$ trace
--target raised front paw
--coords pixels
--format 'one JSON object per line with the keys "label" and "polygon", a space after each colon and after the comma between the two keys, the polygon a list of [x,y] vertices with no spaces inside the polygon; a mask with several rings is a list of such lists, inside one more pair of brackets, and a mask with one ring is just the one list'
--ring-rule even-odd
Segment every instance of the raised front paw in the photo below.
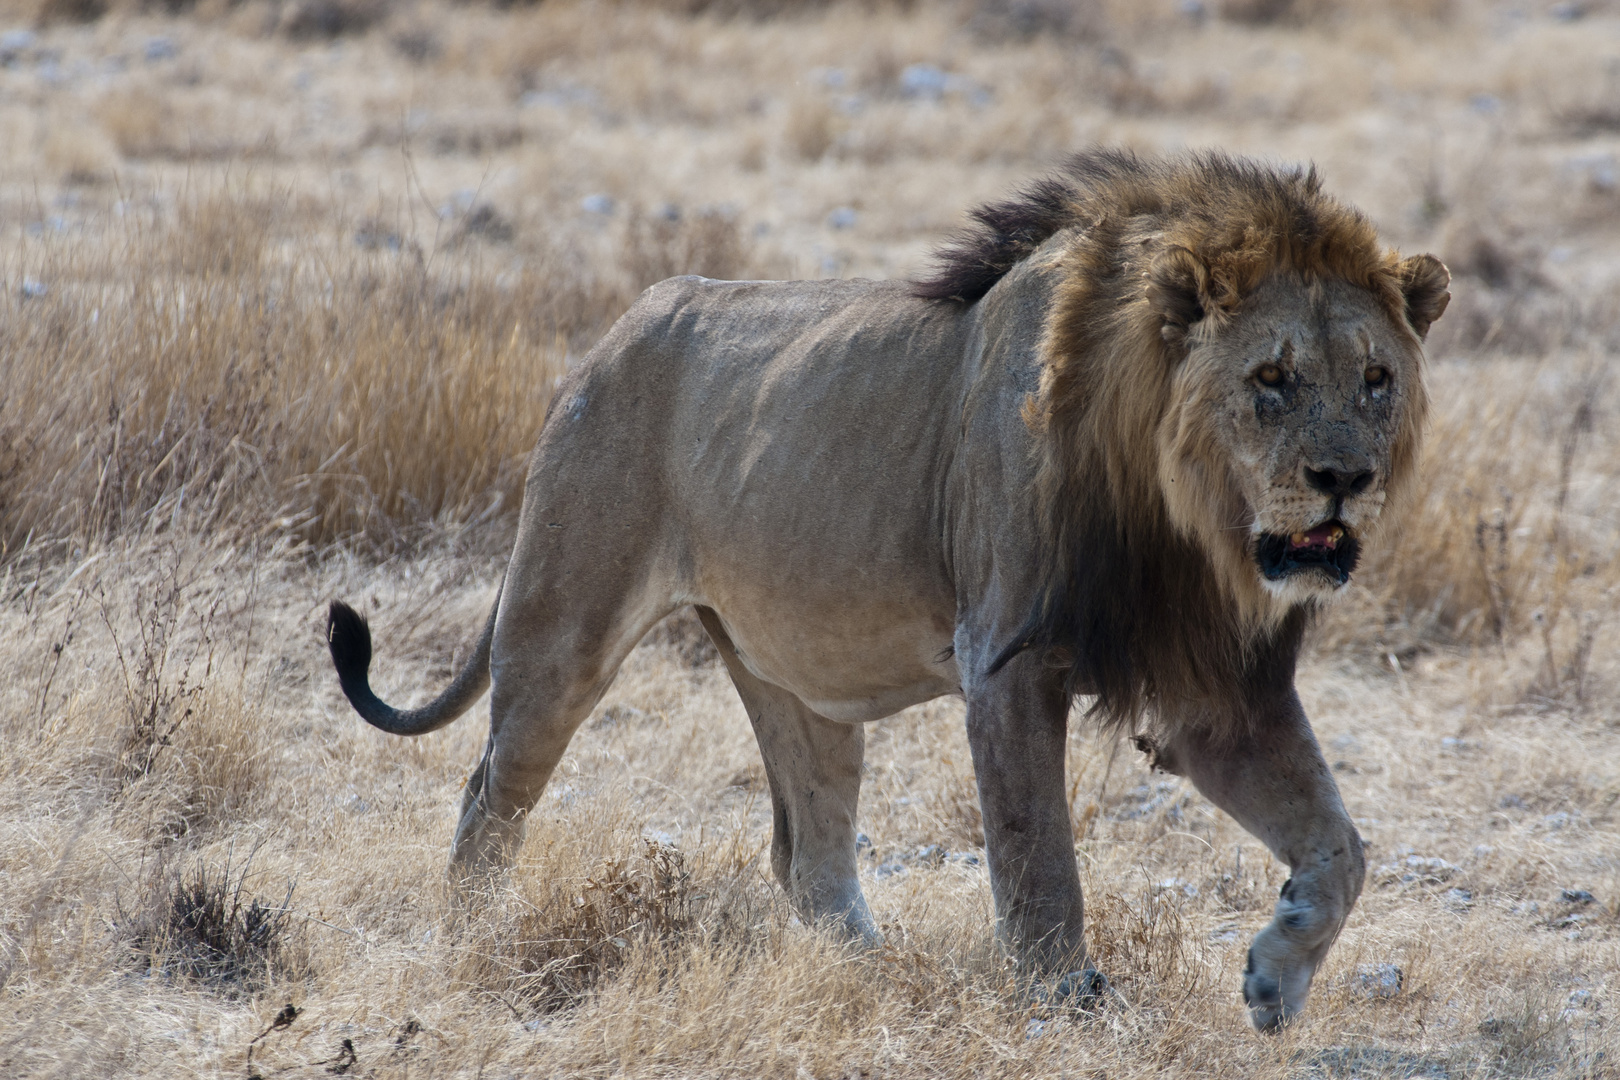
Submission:
{"label": "raised front paw", "polygon": [[1314,974],[1325,948],[1307,950],[1292,942],[1273,924],[1258,935],[1249,949],[1242,987],[1251,1022],[1257,1031],[1274,1034],[1304,1010]]}
{"label": "raised front paw", "polygon": [[1315,881],[1291,879],[1282,886],[1272,922],[1256,936],[1249,949],[1243,984],[1243,994],[1253,1026],[1260,1032],[1275,1032],[1304,1010],[1315,973],[1342,926],[1349,904],[1324,896]]}
{"label": "raised front paw", "polygon": [[1248,1008],[1250,1021],[1258,1032],[1271,1033],[1278,1031],[1298,1011],[1288,1009],[1284,1003],[1280,983],[1277,978],[1255,970],[1255,958],[1251,947],[1242,985],[1244,1002]]}

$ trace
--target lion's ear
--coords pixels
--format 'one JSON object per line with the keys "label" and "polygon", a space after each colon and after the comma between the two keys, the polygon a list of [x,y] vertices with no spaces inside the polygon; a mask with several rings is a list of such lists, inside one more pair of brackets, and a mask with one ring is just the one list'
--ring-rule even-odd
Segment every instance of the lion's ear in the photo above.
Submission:
{"label": "lion's ear", "polygon": [[1407,319],[1420,339],[1424,339],[1433,323],[1441,317],[1451,299],[1448,289],[1451,277],[1449,271],[1440,260],[1429,253],[1410,257],[1400,262],[1396,268],[1399,286],[1404,297]]}
{"label": "lion's ear", "polygon": [[1150,306],[1161,322],[1161,335],[1167,343],[1175,344],[1184,339],[1189,328],[1204,318],[1209,305],[1209,269],[1191,250],[1178,246],[1168,248],[1156,258],[1149,272],[1148,297]]}

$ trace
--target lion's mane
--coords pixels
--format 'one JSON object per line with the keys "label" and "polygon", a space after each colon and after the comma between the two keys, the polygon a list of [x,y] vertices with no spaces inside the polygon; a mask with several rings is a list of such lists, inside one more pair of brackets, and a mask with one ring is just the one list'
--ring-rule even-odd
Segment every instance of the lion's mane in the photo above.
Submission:
{"label": "lion's mane", "polygon": [[[1242,520],[1244,502],[1210,440],[1176,449],[1201,465],[1201,483],[1167,491],[1160,474],[1159,422],[1169,408],[1175,368],[1193,338],[1215,334],[1240,303],[1274,272],[1291,271],[1305,284],[1337,278],[1370,291],[1421,340],[1432,304],[1361,213],[1323,194],[1315,169],[1281,169],[1213,153],[1146,162],[1127,152],[1100,150],[1074,156],[1056,173],[1008,200],[975,210],[976,225],[940,253],[938,272],[915,286],[919,296],[970,305],[988,293],[1015,265],[1060,233],[1060,278],[1043,333],[1039,390],[1026,403],[1025,420],[1036,437],[1036,504],[1041,526],[1042,592],[1022,631],[1000,654],[992,671],[1026,648],[1067,669],[1071,693],[1094,694],[1093,716],[1132,729],[1150,707],[1165,720],[1200,702],[1201,721],[1217,731],[1245,727],[1255,695],[1292,684],[1296,655],[1313,610],[1279,605],[1263,591],[1245,546],[1248,537],[1193,535],[1175,525],[1171,499],[1205,500],[1202,514],[1181,514],[1180,520]],[[1419,382],[1392,454],[1387,506],[1395,506],[1411,483],[1426,405]]]}

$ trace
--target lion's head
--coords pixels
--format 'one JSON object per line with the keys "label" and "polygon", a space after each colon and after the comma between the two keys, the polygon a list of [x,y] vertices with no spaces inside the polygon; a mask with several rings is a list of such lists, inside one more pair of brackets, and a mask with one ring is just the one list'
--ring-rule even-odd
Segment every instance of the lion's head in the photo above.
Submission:
{"label": "lion's head", "polygon": [[[1219,565],[1233,599],[1273,612],[1332,595],[1350,580],[1363,544],[1373,540],[1410,481],[1425,408],[1419,334],[1405,310],[1391,310],[1384,297],[1347,281],[1277,268],[1226,312],[1201,299],[1207,314],[1189,327],[1165,322],[1184,352],[1171,375],[1167,403],[1154,435],[1159,486],[1170,520],[1185,534],[1202,542]],[[1422,255],[1410,266],[1437,281],[1443,303],[1444,269]]]}
{"label": "lion's head", "polygon": [[1244,692],[1286,654],[1288,669],[1308,614],[1350,580],[1364,546],[1375,539],[1410,487],[1426,412],[1421,341],[1448,301],[1448,272],[1432,255],[1404,259],[1381,246],[1368,220],[1322,192],[1315,170],[1280,169],[1212,153],[1156,162],[1101,150],[1073,158],[1059,175],[976,215],[983,228],[959,241],[923,294],[971,302],[1041,244],[1050,243],[1060,277],[1044,328],[1040,387],[1025,407],[1039,459],[1037,486],[1049,583],[1018,646],[1042,646],[1072,668],[1075,690],[1099,694],[1099,706],[1123,722],[1155,699]]}

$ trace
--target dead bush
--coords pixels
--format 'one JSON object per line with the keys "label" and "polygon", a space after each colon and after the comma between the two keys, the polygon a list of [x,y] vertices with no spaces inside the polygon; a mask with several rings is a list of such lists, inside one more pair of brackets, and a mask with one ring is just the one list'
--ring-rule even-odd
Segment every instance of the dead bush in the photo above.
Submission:
{"label": "dead bush", "polygon": [[1541,90],[1547,99],[1546,104],[1553,121],[1577,138],[1590,138],[1612,133],[1620,129],[1620,61],[1608,57],[1598,70],[1566,71],[1562,79],[1548,82]]}
{"label": "dead bush", "polygon": [[1403,21],[1446,22],[1456,14],[1457,0],[1329,0],[1220,0],[1218,10],[1222,18],[1238,24],[1257,27],[1276,26],[1296,28],[1327,26],[1352,19],[1363,19],[1373,15],[1384,15]]}
{"label": "dead bush", "polygon": [[1163,110],[1165,103],[1156,80],[1146,77],[1140,72],[1134,59],[1122,50],[1110,48],[1103,51],[1098,73],[1098,81],[1103,98],[1111,108],[1126,114],[1148,114]]}
{"label": "dead bush", "polygon": [[626,963],[636,949],[670,949],[698,928],[699,905],[706,898],[695,891],[684,854],[675,847],[645,839],[641,851],[633,856],[607,859],[574,888],[555,888],[541,898],[515,897],[519,907],[514,916],[494,919],[483,927],[463,979],[543,1013],[555,1011],[583,1001]]}
{"label": "dead bush", "polygon": [[522,142],[522,129],[508,119],[482,117],[472,115],[443,121],[424,133],[423,140],[435,154],[444,156],[459,155],[482,157],[518,145]]}
{"label": "dead bush", "polygon": [[96,118],[124,158],[137,159],[172,155],[184,150],[185,131],[177,130],[178,122],[171,106],[163,96],[146,89],[107,95],[96,107]]}
{"label": "dead bush", "polygon": [[405,29],[394,35],[392,40],[395,48],[403,56],[414,64],[425,65],[440,58],[443,53],[443,46],[437,34],[429,26],[421,25]]}
{"label": "dead bush", "polygon": [[109,9],[108,0],[42,0],[38,9],[37,20],[42,27],[60,23],[87,23],[96,21],[106,14]]}
{"label": "dead bush", "polygon": [[1226,20],[1242,24],[1259,26],[1283,23],[1294,24],[1303,23],[1330,13],[1334,6],[1331,0],[1224,0],[1220,5],[1220,13]]}
{"label": "dead bush", "polygon": [[838,118],[826,102],[816,99],[798,99],[793,104],[783,128],[783,136],[789,150],[800,160],[813,163],[825,156],[837,137]]}
{"label": "dead bush", "polygon": [[134,605],[135,634],[120,633],[118,622],[103,596],[100,615],[111,640],[122,681],[128,721],[116,763],[118,778],[126,784],[152,773],[171,746],[178,731],[193,714],[195,701],[213,670],[213,654],[210,633],[213,611],[193,609],[188,594],[196,576],[196,564],[175,547],[164,553],[155,581],[147,588],[137,588]]}
{"label": "dead bush", "polygon": [[459,242],[471,239],[480,239],[491,243],[504,244],[512,242],[517,232],[510,219],[489,203],[479,203],[472,207],[457,224],[453,239]]}
{"label": "dead bush", "polygon": [[673,206],[654,213],[633,211],[627,224],[620,263],[636,293],[657,282],[673,276],[690,273],[726,281],[741,277],[748,262],[748,246],[734,214],[720,209],[706,209],[688,214]]}
{"label": "dead bush", "polygon": [[389,0],[296,0],[283,11],[280,22],[280,31],[293,40],[328,40],[346,35],[363,33],[384,20],[390,12]]}
{"label": "dead bush", "polygon": [[[829,6],[833,0],[642,0],[645,5],[688,16],[706,15],[721,19],[773,20],[788,17],[816,14]],[[864,0],[870,6],[877,6],[877,0]]]}
{"label": "dead bush", "polygon": [[1491,210],[1480,207],[1452,213],[1440,245],[1441,257],[1454,275],[1453,299],[1431,340],[1431,353],[1458,351],[1505,353],[1527,356],[1542,355],[1580,340],[1588,329],[1579,307],[1540,271],[1545,251],[1526,235],[1525,230],[1492,218]]}
{"label": "dead bush", "polygon": [[199,981],[240,993],[253,993],[274,978],[297,973],[302,967],[289,912],[295,886],[290,881],[278,903],[245,894],[253,853],[239,866],[233,866],[229,856],[215,868],[200,859],[192,868],[178,873],[162,869],[155,874],[143,903],[132,912],[119,911],[118,924],[128,940],[133,957],[143,970]]}
{"label": "dead bush", "polygon": [[991,41],[1025,41],[1036,38],[1093,39],[1104,37],[1109,28],[1106,7],[1100,0],[975,0],[968,6],[967,27],[976,35]]}
{"label": "dead bush", "polygon": [[1201,955],[1181,916],[1182,895],[1178,890],[1148,887],[1133,899],[1100,888],[1086,889],[1086,931],[1088,954],[1094,966],[1120,985],[1133,1000],[1140,1000],[1144,990],[1160,998],[1183,998],[1199,992],[1205,981],[1206,968]]}

